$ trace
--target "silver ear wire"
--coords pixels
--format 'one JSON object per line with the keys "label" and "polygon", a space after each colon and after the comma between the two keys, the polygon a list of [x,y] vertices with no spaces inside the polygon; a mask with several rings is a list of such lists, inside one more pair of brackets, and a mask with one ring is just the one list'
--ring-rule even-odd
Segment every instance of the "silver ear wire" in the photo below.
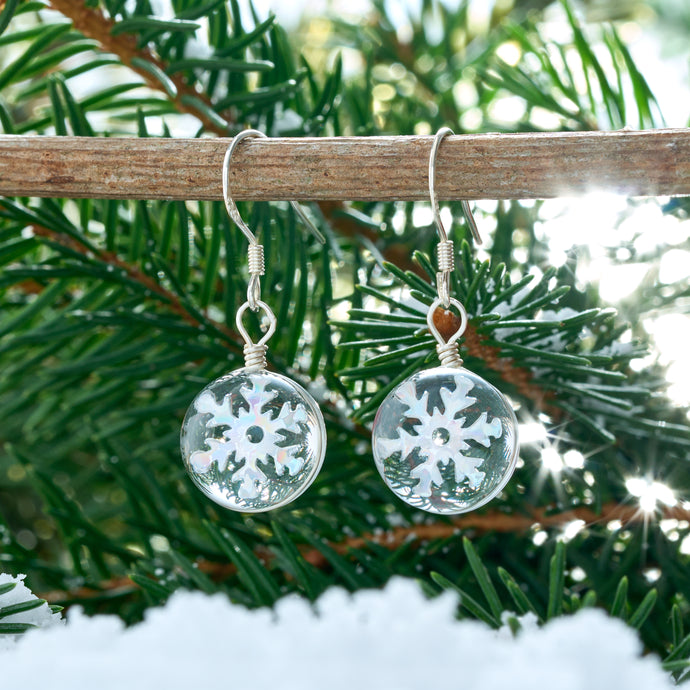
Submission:
{"label": "silver ear wire", "polygon": [[[265,134],[258,130],[247,129],[236,135],[227,149],[224,157],[222,173],[222,182],[223,198],[228,214],[247,238],[250,244],[258,245],[257,238],[243,220],[234,201],[229,193],[229,173],[232,155],[239,144],[242,140],[249,137],[258,138],[267,138]],[[325,244],[325,238],[310,220],[301,207],[297,202],[289,201],[292,207],[310,231],[321,244]]]}
{"label": "silver ear wire", "polygon": [[[443,127],[436,134],[433,141],[429,159],[429,191],[434,221],[436,225],[439,238],[442,243],[448,241],[448,237],[440,216],[439,206],[435,188],[436,164],[439,148],[442,141],[446,136],[455,134],[449,127]],[[481,245],[482,241],[468,201],[462,200],[461,206],[474,240],[477,244]]]}
{"label": "silver ear wire", "polygon": [[[434,138],[429,158],[429,170],[428,174],[430,198],[434,220],[439,238],[439,243],[437,247],[437,258],[438,270],[436,278],[438,296],[441,304],[447,309],[451,305],[450,288],[450,275],[454,268],[454,252],[453,243],[449,238],[441,220],[438,201],[435,188],[436,166],[439,147],[443,139],[454,132],[449,128],[445,127],[439,130]],[[463,200],[462,207],[475,241],[481,245],[481,238],[468,202]]]}
{"label": "silver ear wire", "polygon": [[[222,187],[224,204],[230,217],[240,229],[248,240],[248,266],[250,278],[247,288],[247,300],[237,312],[236,325],[245,342],[244,352],[246,369],[251,371],[262,370],[266,365],[267,341],[276,330],[276,317],[268,305],[261,300],[261,289],[260,278],[265,272],[264,251],[256,236],[242,218],[236,204],[229,193],[229,173],[232,156],[236,148],[243,139],[250,137],[267,138],[265,134],[257,130],[249,129],[241,132],[234,137],[224,156],[222,172]],[[247,308],[255,312],[263,310],[268,320],[268,330],[256,344],[252,341],[243,324],[242,318]],[[325,243],[325,239],[296,202],[290,201],[292,207],[320,243]]]}
{"label": "silver ear wire", "polygon": [[[439,238],[439,242],[436,249],[438,270],[436,276],[436,283],[438,296],[430,306],[427,316],[428,329],[437,341],[437,351],[443,367],[461,368],[463,363],[459,353],[458,340],[464,332],[467,324],[467,314],[463,305],[450,295],[450,277],[454,267],[454,253],[453,242],[449,239],[441,219],[435,187],[436,165],[440,144],[445,137],[453,132],[450,128],[444,127],[437,132],[433,140],[429,158],[429,169],[428,173],[430,198],[434,220]],[[448,310],[452,305],[459,311],[461,322],[455,333],[447,341],[439,332],[434,322],[434,316],[437,308],[442,307]],[[481,245],[481,238],[468,202],[463,200],[462,208],[475,241]]]}

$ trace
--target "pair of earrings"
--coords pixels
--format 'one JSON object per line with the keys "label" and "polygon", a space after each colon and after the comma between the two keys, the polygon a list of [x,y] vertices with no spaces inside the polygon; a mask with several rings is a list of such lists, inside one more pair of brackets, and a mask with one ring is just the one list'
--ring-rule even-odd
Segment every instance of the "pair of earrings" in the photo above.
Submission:
{"label": "pair of earrings", "polygon": [[[438,250],[437,297],[429,307],[427,319],[429,329],[436,340],[441,366],[413,374],[388,395],[377,412],[372,431],[374,460],[383,480],[400,499],[417,508],[440,514],[456,514],[477,508],[495,497],[510,479],[518,458],[517,421],[509,403],[498,390],[482,378],[463,368],[457,345],[468,323],[464,305],[450,295],[450,276],[454,267],[454,250],[441,221],[435,189],[436,161],[440,143],[452,130],[444,127],[435,135],[429,160],[429,191],[439,239]],[[276,328],[276,317],[261,298],[260,277],[264,273],[263,248],[241,218],[228,190],[228,173],[232,153],[243,138],[266,136],[255,130],[247,130],[236,136],[226,153],[223,168],[223,196],[228,213],[249,240],[248,260],[250,276],[246,301],[237,311],[236,326],[244,341],[245,367],[215,380],[198,394],[187,412],[182,428],[181,447],[187,471],[196,485],[210,498],[224,507],[243,512],[262,512],[287,504],[303,493],[317,476],[325,455],[326,435],[323,417],[316,401],[304,388],[287,377],[266,370],[266,344]],[[460,316],[459,329],[446,341],[432,320],[436,309],[455,307]],[[264,312],[269,327],[257,344],[252,341],[242,322],[247,309]],[[480,241],[467,201],[462,206],[476,240]],[[295,210],[322,242],[323,238],[293,201]]]}

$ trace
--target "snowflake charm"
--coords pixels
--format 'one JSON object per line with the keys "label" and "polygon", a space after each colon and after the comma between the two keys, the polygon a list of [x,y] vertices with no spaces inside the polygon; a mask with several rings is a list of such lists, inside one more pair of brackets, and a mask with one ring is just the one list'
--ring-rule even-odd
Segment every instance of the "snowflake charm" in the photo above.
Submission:
{"label": "snowflake charm", "polygon": [[402,499],[414,506],[435,513],[459,513],[479,507],[498,494],[511,476],[518,456],[517,425],[513,411],[504,396],[486,381],[465,369],[441,367],[414,374],[391,392],[380,407],[373,427],[374,455],[378,469],[388,486]]}
{"label": "snowflake charm", "polygon": [[325,428],[319,408],[313,399],[301,386],[283,376],[265,371],[251,372],[240,370],[212,382],[198,395],[190,407],[183,425],[181,444],[187,470],[197,486],[216,502],[231,509],[252,512],[267,510],[286,504],[301,494],[314,479],[322,463],[325,450]]}

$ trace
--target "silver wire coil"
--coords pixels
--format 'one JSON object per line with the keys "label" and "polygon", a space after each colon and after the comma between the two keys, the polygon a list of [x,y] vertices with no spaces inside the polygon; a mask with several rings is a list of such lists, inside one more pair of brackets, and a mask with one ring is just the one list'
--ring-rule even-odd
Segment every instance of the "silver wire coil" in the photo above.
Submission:
{"label": "silver wire coil", "polygon": [[265,343],[259,343],[255,344],[246,344],[243,349],[245,361],[245,368],[250,371],[256,371],[265,369],[267,364],[266,358],[267,346]]}
{"label": "silver wire coil", "polygon": [[265,275],[264,247],[260,244],[252,244],[250,243],[248,247],[248,270],[251,275]]}
{"label": "silver wire coil", "polygon": [[463,365],[463,361],[459,354],[458,342],[448,342],[450,343],[437,344],[436,348],[442,367],[461,368]]}
{"label": "silver wire coil", "polygon": [[454,251],[453,242],[450,240],[445,240],[438,243],[436,248],[438,269],[439,272],[446,272],[451,273],[454,269]]}

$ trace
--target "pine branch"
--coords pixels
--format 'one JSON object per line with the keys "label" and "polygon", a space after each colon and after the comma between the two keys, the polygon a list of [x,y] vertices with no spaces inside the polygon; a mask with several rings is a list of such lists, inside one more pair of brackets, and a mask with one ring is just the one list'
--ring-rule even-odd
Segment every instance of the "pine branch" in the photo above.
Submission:
{"label": "pine branch", "polygon": [[[548,403],[555,398],[553,392],[544,389],[533,381],[534,377],[533,373],[527,368],[517,365],[513,359],[502,355],[499,347],[485,344],[486,337],[481,335],[472,324],[467,324],[463,338],[463,345],[468,355],[483,362],[487,368],[497,372],[504,381],[514,386],[516,391],[525,398],[533,401],[537,408],[549,414],[556,421],[562,418],[563,411]],[[457,331],[460,325],[460,319],[455,313],[437,307],[433,320],[441,335],[447,340]]]}
{"label": "pine branch", "polygon": [[[154,296],[185,323],[194,328],[213,332],[221,337],[222,346],[228,349],[236,355],[241,357],[243,341],[237,331],[209,315],[206,311],[202,313],[186,299],[181,299],[179,294],[165,286],[134,263],[123,259],[116,252],[102,249],[86,239],[86,236],[74,231],[67,233],[34,223],[29,226],[35,236],[45,238],[53,248],[61,247],[73,256],[79,256],[87,265],[95,259],[107,266],[109,276],[123,276],[140,287],[142,293],[149,293]],[[46,288],[34,279],[15,283],[26,294],[42,294]],[[101,323],[108,324],[111,318],[117,319],[117,315],[103,311],[88,314],[89,322],[95,326]],[[321,402],[323,409],[333,414],[333,420],[341,418],[342,412],[338,407],[337,401],[326,399]],[[271,351],[268,357],[271,365],[280,370],[286,369],[286,363]],[[8,209],[19,218],[29,218],[24,210],[7,202]],[[353,433],[363,438],[368,438],[368,430],[359,424],[352,428]],[[14,272],[21,272],[22,268],[14,268]]]}
{"label": "pine branch", "polygon": [[[583,520],[586,527],[605,524],[615,520],[620,521],[623,526],[665,519],[690,520],[690,509],[678,506],[665,507],[652,517],[638,507],[608,502],[598,512],[590,508],[580,507],[560,512],[554,512],[548,508],[535,508],[524,514],[500,512],[496,510],[478,514],[474,513],[460,516],[446,522],[438,522],[401,527],[379,533],[370,533],[355,537],[347,537],[343,541],[331,545],[339,554],[346,554],[352,550],[365,548],[373,544],[393,550],[405,544],[448,539],[456,536],[462,531],[519,534],[538,526],[542,528],[560,528],[576,520]],[[305,560],[318,567],[323,567],[328,563],[320,551],[311,549],[303,552]]]}
{"label": "pine branch", "polygon": [[[78,252],[86,258],[93,254],[104,263],[118,269],[126,274],[128,278],[138,283],[144,288],[159,297],[171,310],[191,326],[198,328],[204,325],[197,317],[188,310],[178,296],[147,275],[136,266],[118,257],[115,252],[105,251],[91,245],[87,245],[76,236],[71,236],[34,224],[32,228],[36,235],[48,238],[60,245]],[[242,340],[238,333],[224,324],[207,316],[206,320],[229,341],[227,345],[237,353],[242,353]]]}
{"label": "pine branch", "polygon": [[[225,124],[221,125],[202,111],[189,104],[190,99],[201,100],[209,111],[216,113],[218,109],[210,98],[187,83],[181,73],[166,78],[172,81],[173,89],[162,80],[153,76],[150,69],[142,68],[143,64],[152,65],[162,76],[167,74],[168,65],[149,49],[139,47],[135,36],[126,32],[119,32],[114,36],[111,31],[117,24],[97,9],[89,7],[79,0],[50,0],[53,8],[72,20],[75,28],[85,36],[98,42],[105,51],[117,55],[121,62],[140,75],[151,89],[161,92],[174,103],[179,112],[191,114],[198,118],[206,131],[222,137],[227,136],[234,124],[229,112],[222,112],[217,116],[223,118]],[[332,229],[344,237],[359,239],[363,238],[377,244],[381,236],[377,232],[360,224],[349,213],[342,213],[346,207],[343,203],[323,201],[317,204]],[[420,271],[419,266],[412,261],[410,246],[391,244],[382,250],[386,259],[398,265],[405,270]]]}
{"label": "pine branch", "polygon": [[[558,512],[546,507],[534,508],[523,514],[494,510],[483,513],[470,513],[442,522],[404,526],[374,533],[367,533],[354,537],[346,537],[340,542],[325,542],[329,548],[343,556],[376,546],[393,551],[405,545],[448,540],[470,532],[516,534],[527,532],[537,527],[557,530],[574,521],[584,521],[583,529],[616,521],[621,521],[621,529],[637,524],[647,524],[651,521],[666,520],[690,521],[690,509],[680,506],[664,507],[652,515],[635,506],[611,502],[602,506],[599,512],[585,506]],[[39,597],[48,601],[78,603],[106,596],[117,597],[130,595],[139,588],[130,577],[118,577],[99,582],[97,587],[79,587],[69,590],[54,590],[41,593]],[[195,567],[216,582],[221,582],[237,574],[237,567],[232,563],[211,561],[201,558],[196,561]],[[301,545],[298,550],[305,562],[319,569],[327,568],[332,565],[321,550]],[[264,546],[259,546],[254,554],[263,563],[267,565],[273,561],[274,555]]]}
{"label": "pine branch", "polygon": [[[160,298],[176,314],[191,326],[199,327],[203,325],[183,304],[177,295],[144,273],[136,266],[118,257],[115,253],[88,246],[75,237],[70,237],[41,226],[33,225],[33,230],[37,236],[49,238],[58,244],[76,251],[86,257],[93,253],[106,264],[122,271],[131,279]],[[224,324],[209,318],[214,327],[228,339],[238,344],[236,351],[241,353],[241,338],[234,330],[230,329]]]}
{"label": "pine branch", "polygon": [[[473,261],[468,243],[463,243],[461,256],[464,272],[456,275],[453,290],[471,315],[462,341],[463,355],[469,357],[484,370],[496,372],[512,391],[534,402],[537,409],[548,413],[554,421],[562,420],[565,411],[572,414],[572,406],[566,408],[565,397],[555,395],[557,383],[550,377],[542,377],[536,382],[532,373],[537,366],[554,371],[555,378],[561,378],[563,366],[581,367],[583,374],[609,376],[605,369],[586,369],[592,358],[603,365],[614,365],[614,360],[592,351],[581,352],[580,335],[587,322],[592,330],[602,330],[602,326],[613,314],[605,310],[587,310],[568,319],[544,320],[538,317],[545,310],[556,310],[568,290],[567,285],[554,289],[550,282],[556,273],[550,270],[536,283],[530,275],[514,284],[505,274],[505,266]],[[382,267],[392,275],[393,283],[380,288],[367,285],[359,286],[362,292],[388,305],[390,314],[381,313],[381,308],[353,309],[349,320],[335,323],[346,335],[339,344],[340,349],[358,352],[372,352],[363,365],[343,369],[338,375],[349,381],[378,380],[381,388],[373,395],[362,396],[362,404],[356,412],[356,419],[364,420],[372,416],[377,406],[391,389],[401,372],[434,361],[433,341],[426,331],[426,316],[423,305],[431,302],[436,294],[432,282],[435,271],[427,256],[417,251],[414,256],[427,277],[427,281],[388,262]],[[434,319],[441,334],[447,338],[457,331],[461,320],[451,312],[437,310]],[[417,303],[407,306],[390,297],[389,290],[404,284]],[[582,399],[599,394],[584,387],[573,392]],[[617,371],[609,374],[621,379],[625,375]],[[612,443],[612,436],[602,429],[602,434]],[[616,369],[624,361],[615,360]],[[489,289],[486,276],[491,276]]]}
{"label": "pine branch", "polygon": [[[381,233],[356,221],[346,210],[346,205],[341,202],[321,201],[318,206],[332,229],[340,235],[353,240],[359,244],[364,240],[378,247],[381,243]],[[409,244],[401,242],[386,242],[384,246],[380,249],[382,257],[391,263],[406,271],[410,271],[421,276],[424,275],[423,270],[413,259],[413,253]]]}
{"label": "pine branch", "polygon": [[[168,75],[168,65],[148,48],[139,46],[135,35],[124,32],[113,33],[113,29],[117,26],[117,22],[105,16],[102,11],[79,0],[50,0],[50,5],[57,11],[72,20],[74,27],[86,37],[98,42],[105,52],[117,55],[121,62],[139,75],[151,89],[163,92],[175,105],[179,112],[191,114],[199,120],[207,131],[215,133],[219,136],[227,136],[229,130],[234,124],[229,113],[216,114],[212,119],[204,110],[189,104],[199,100],[207,111],[214,112],[214,103],[203,93],[198,91],[186,81],[181,73]],[[224,124],[219,123],[222,117]]]}

